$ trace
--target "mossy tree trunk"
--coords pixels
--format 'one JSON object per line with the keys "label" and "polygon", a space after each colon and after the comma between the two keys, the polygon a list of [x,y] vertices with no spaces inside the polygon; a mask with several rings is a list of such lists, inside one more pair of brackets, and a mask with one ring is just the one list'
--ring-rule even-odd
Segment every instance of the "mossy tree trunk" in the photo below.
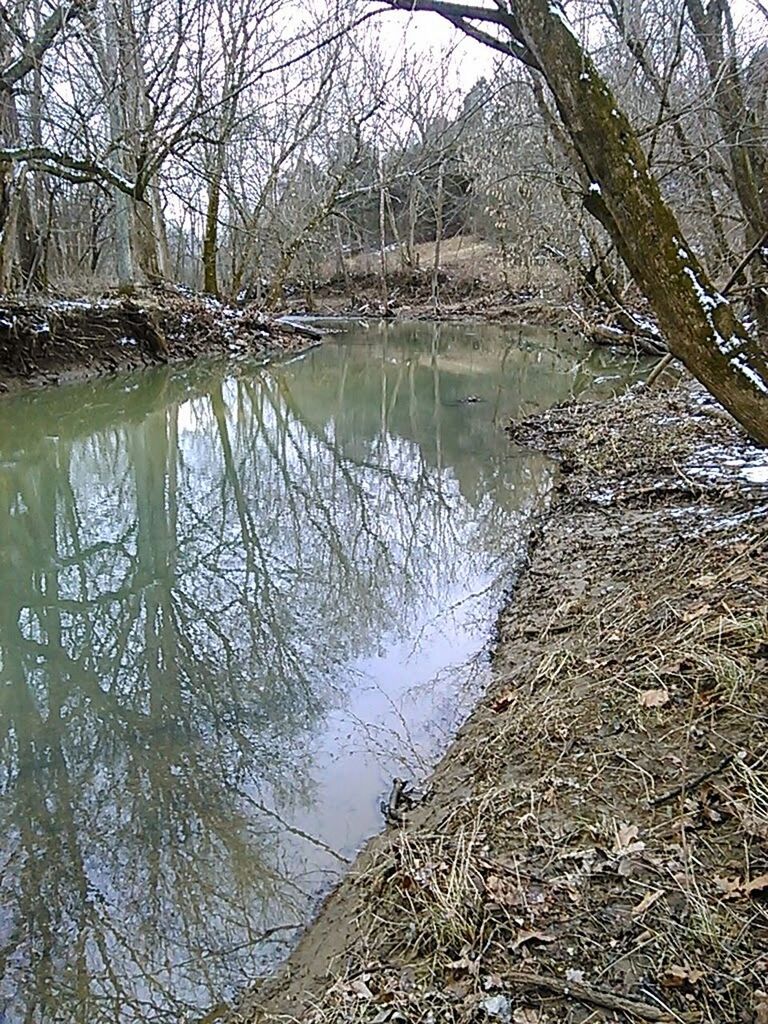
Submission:
{"label": "mossy tree trunk", "polygon": [[653,307],[670,349],[759,443],[768,445],[768,356],[757,339],[749,335],[727,300],[717,292],[685,240],[672,210],[662,198],[658,184],[649,172],[645,155],[636,135],[596,67],[576,37],[556,0],[512,0],[507,9],[478,7],[435,0],[388,0],[390,6],[406,10],[430,10],[442,15],[473,38],[521,60],[544,75],[574,147],[585,188],[585,206],[606,228],[634,279]]}
{"label": "mossy tree trunk", "polygon": [[747,250],[754,250],[754,257],[750,262],[753,284],[751,303],[762,333],[768,344],[768,247],[762,244],[768,234],[768,147],[764,127],[747,101],[746,77],[732,43],[725,44],[733,35],[730,5],[726,3],[711,3],[705,8],[701,0],[686,0],[686,7],[705,60],[713,95],[713,103],[723,134],[731,166],[732,183],[742,210],[745,228],[744,237]]}

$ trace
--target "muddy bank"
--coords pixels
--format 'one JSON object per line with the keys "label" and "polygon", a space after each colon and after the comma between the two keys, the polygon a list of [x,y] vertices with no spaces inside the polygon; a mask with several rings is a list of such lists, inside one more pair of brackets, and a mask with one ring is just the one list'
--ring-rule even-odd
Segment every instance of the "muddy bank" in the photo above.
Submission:
{"label": "muddy bank", "polygon": [[562,472],[551,512],[541,525],[526,573],[500,620],[494,684],[434,773],[424,800],[368,844],[345,882],[328,900],[279,977],[256,987],[228,1017],[230,1024],[255,1021],[354,1022],[502,1021],[511,1024],[632,1020],[765,1022],[768,1017],[768,723],[768,455],[755,449],[698,389],[686,383],[661,392],[644,388],[606,405],[562,407],[513,427],[513,442],[542,449],[561,459]]}
{"label": "muddy bank", "polygon": [[267,358],[301,350],[318,340],[313,331],[278,322],[251,308],[240,309],[212,299],[169,289],[145,290],[130,298],[113,297],[27,304],[9,301],[0,302],[0,393],[24,387],[89,378],[122,370],[193,359],[201,355],[235,357],[246,355]]}
{"label": "muddy bank", "polygon": [[628,308],[611,309],[574,292],[574,288],[555,287],[548,281],[540,287],[508,287],[500,280],[498,272],[484,276],[472,276],[450,269],[439,272],[437,300],[434,295],[431,271],[401,269],[389,273],[385,298],[380,276],[373,272],[336,276],[315,285],[310,294],[287,299],[286,309],[293,315],[336,316],[359,318],[413,319],[462,322],[477,321],[492,323],[525,323],[578,333],[594,344],[636,348],[640,352],[653,355],[665,352],[666,346],[644,301],[636,295]]}
{"label": "muddy bank", "polygon": [[546,303],[533,288],[520,288],[513,291],[503,285],[497,276],[471,277],[448,270],[439,273],[437,303],[433,293],[432,274],[427,271],[397,269],[389,273],[385,298],[379,273],[363,272],[333,277],[314,286],[309,294],[286,296],[287,308],[293,313],[302,314],[423,319],[482,319],[494,322],[532,320],[545,324],[557,324],[562,315],[561,303]]}

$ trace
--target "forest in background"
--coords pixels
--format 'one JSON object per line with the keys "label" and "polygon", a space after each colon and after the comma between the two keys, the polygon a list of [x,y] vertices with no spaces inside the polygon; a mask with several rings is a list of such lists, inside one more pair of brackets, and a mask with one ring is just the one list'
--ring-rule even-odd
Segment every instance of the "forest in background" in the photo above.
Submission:
{"label": "forest in background", "polygon": [[[610,239],[589,213],[564,133],[538,73],[501,55],[488,73],[467,87],[467,70],[479,49],[467,39],[436,52],[419,43],[425,22],[355,2],[312,7],[275,0],[77,0],[4,4],[0,26],[0,292],[73,292],[164,280],[231,297],[244,295],[272,308],[283,302],[286,286],[310,292],[313,282],[354,273],[362,253],[382,277],[393,265],[431,275],[438,293],[442,240],[461,234],[481,239],[508,287],[535,288],[548,279],[564,280],[599,300],[622,302],[630,280]],[[689,242],[716,281],[728,281],[749,251],[762,240],[763,252],[740,277],[733,292],[761,312],[755,289],[766,274],[768,131],[768,8],[758,0],[702,6],[701,0],[575,0],[567,15],[639,136],[651,167]],[[426,267],[416,246],[433,241]]]}

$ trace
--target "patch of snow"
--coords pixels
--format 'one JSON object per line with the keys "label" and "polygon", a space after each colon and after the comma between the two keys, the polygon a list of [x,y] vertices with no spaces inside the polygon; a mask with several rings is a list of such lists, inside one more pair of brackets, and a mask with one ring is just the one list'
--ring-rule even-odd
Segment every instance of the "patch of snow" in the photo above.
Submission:
{"label": "patch of snow", "polygon": [[768,461],[766,464],[757,466],[745,467],[742,475],[751,483],[768,486]]}
{"label": "patch of snow", "polygon": [[655,323],[648,318],[637,314],[633,316],[635,321],[643,330],[652,334],[657,337],[661,337],[661,333],[656,323]]}
{"label": "patch of snow", "polygon": [[701,447],[686,462],[684,469],[685,473],[692,478],[712,483],[741,483],[745,481],[753,484],[768,485],[768,450],[758,448],[744,444],[722,444]]}
{"label": "patch of snow", "polygon": [[502,1021],[505,1024],[511,1024],[512,1016],[512,1004],[508,997],[499,994],[486,997],[480,1004],[486,1015],[493,1019]]}
{"label": "patch of snow", "polygon": [[[727,304],[727,300],[718,291],[710,295],[702,286],[691,267],[685,265],[684,271],[691,280],[700,305],[706,311],[713,309],[720,305]],[[686,255],[681,248],[679,253],[686,259]]]}
{"label": "patch of snow", "polygon": [[574,35],[573,29],[569,21],[561,4],[556,1],[558,0],[551,0],[549,6],[549,10],[552,15],[558,18],[570,34]]}
{"label": "patch of snow", "polygon": [[768,384],[747,362],[747,358],[745,352],[739,352],[730,359],[730,365],[746,377],[764,394],[768,394]]}

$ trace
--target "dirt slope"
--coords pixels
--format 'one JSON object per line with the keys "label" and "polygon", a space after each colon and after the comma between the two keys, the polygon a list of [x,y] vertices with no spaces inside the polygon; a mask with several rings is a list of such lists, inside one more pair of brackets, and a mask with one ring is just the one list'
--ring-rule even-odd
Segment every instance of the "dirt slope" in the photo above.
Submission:
{"label": "dirt slope", "polygon": [[290,325],[276,322],[253,308],[237,308],[203,295],[197,295],[169,287],[145,290],[130,298],[112,297],[93,299],[42,301],[31,304],[8,300],[0,301],[0,393],[31,385],[52,384],[150,365],[187,360],[203,355],[233,357],[245,355],[268,358],[307,347],[309,338]]}

